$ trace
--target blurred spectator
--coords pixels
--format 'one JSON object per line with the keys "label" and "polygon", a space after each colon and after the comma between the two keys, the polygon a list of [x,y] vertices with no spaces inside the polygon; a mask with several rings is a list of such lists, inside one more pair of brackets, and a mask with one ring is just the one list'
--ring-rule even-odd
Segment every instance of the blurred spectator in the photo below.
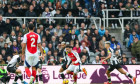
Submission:
{"label": "blurred spectator", "polygon": [[52,45],[54,50],[56,50],[57,44],[58,46],[58,41],[56,41],[56,37],[54,36],[52,36],[52,40],[50,42]]}
{"label": "blurred spectator", "polygon": [[133,29],[132,34],[130,34],[129,38],[128,47],[130,47],[134,44],[133,43],[134,38],[136,38],[140,39],[138,35],[137,33],[136,35],[136,30],[135,32]]}
{"label": "blurred spectator", "polygon": [[84,33],[87,33],[87,29],[85,23],[81,23],[81,30],[84,30]]}
{"label": "blurred spectator", "polygon": [[16,36],[15,31],[12,31],[10,37],[10,41],[12,41],[12,42],[16,40]]}
{"label": "blurred spectator", "polygon": [[[52,17],[53,16],[51,12],[50,12],[48,7],[46,7],[44,12],[42,13],[42,17]],[[46,19],[45,21],[48,23],[50,21],[52,21],[52,19]],[[44,20],[43,19],[43,21],[44,21]]]}
{"label": "blurred spectator", "polygon": [[99,55],[98,57],[97,55],[95,59],[92,63],[93,64],[101,64],[100,59]]}
{"label": "blurred spectator", "polygon": [[50,34],[53,35],[54,35],[54,29],[52,24],[49,25]]}
{"label": "blurred spectator", "polygon": [[61,4],[61,2],[59,0],[56,4],[56,11],[58,9],[62,9]]}
{"label": "blurred spectator", "polygon": [[48,46],[49,51],[54,52],[54,49],[52,43],[49,43]]}
{"label": "blurred spectator", "polygon": [[84,39],[81,41],[81,44],[84,43],[87,45],[85,46],[89,48],[91,45],[90,41],[88,40],[88,36],[85,35]]}
{"label": "blurred spectator", "polygon": [[99,49],[99,44],[96,40],[96,37],[94,35],[92,38],[90,49],[90,51],[96,53]]}
{"label": "blurred spectator", "polygon": [[0,35],[4,32],[6,31],[5,27],[6,25],[4,20],[3,22],[3,18],[0,14]]}
{"label": "blurred spectator", "polygon": [[25,24],[22,24],[22,28],[21,26],[20,31],[21,31],[23,35],[27,33],[28,31],[28,30]]}
{"label": "blurred spectator", "polygon": [[86,49],[89,55],[89,49],[90,48],[86,47],[86,43],[84,41],[80,47],[81,51],[84,49]]}
{"label": "blurred spectator", "polygon": [[3,49],[2,48],[1,53],[2,57],[5,62],[6,62],[7,58],[6,51]]}
{"label": "blurred spectator", "polygon": [[56,61],[57,66],[59,62],[59,58],[57,50],[55,50],[54,53],[54,58]]}
{"label": "blurred spectator", "polygon": [[69,28],[67,24],[66,23],[63,30],[62,28],[62,33],[65,34],[69,34]]}
{"label": "blurred spectator", "polygon": [[132,56],[130,64],[134,65],[137,64],[136,61],[137,60],[133,57]]}
{"label": "blurred spectator", "polygon": [[119,42],[117,41],[116,40],[114,36],[111,38],[111,42],[110,47],[115,50],[117,47],[117,45],[120,45],[121,46]]}
{"label": "blurred spectator", "polygon": [[78,41],[78,38],[75,33],[75,30],[73,29],[72,28],[70,36],[70,40],[73,40],[75,42],[77,39]]}
{"label": "blurred spectator", "polygon": [[110,41],[111,39],[111,35],[110,35],[108,30],[107,29],[104,35],[106,39],[106,41]]}
{"label": "blurred spectator", "polygon": [[53,12],[54,8],[52,4],[52,2],[48,2],[48,7],[51,12],[52,10]]}
{"label": "blurred spectator", "polygon": [[56,63],[55,65],[56,61],[53,56],[50,56],[50,58],[47,63],[47,65],[54,65],[52,66],[56,65]]}
{"label": "blurred spectator", "polygon": [[101,39],[101,35],[100,37],[98,30],[96,29],[94,33],[95,38],[96,36],[96,40],[98,43]]}
{"label": "blurred spectator", "polygon": [[28,17],[36,17],[36,13],[34,11],[34,6],[32,5],[31,4],[28,11],[27,11],[25,16]]}
{"label": "blurred spectator", "polygon": [[119,52],[119,56],[122,56],[123,55],[123,51],[120,46],[121,45],[117,45],[116,49],[114,50],[117,50]]}
{"label": "blurred spectator", "polygon": [[83,66],[84,65],[86,64],[86,59],[82,58],[81,61]]}
{"label": "blurred spectator", "polygon": [[8,46],[7,42],[6,44],[5,42],[3,50],[4,48],[5,50],[7,55],[12,55],[12,52]]}
{"label": "blurred spectator", "polygon": [[46,39],[47,42],[48,44],[51,39],[52,35],[50,34],[50,30],[48,29],[47,28],[43,36],[44,37],[46,37]]}
{"label": "blurred spectator", "polygon": [[79,44],[76,44],[74,48],[72,49],[75,50],[76,50],[79,55],[81,52],[81,48],[80,50]]}
{"label": "blurred spectator", "polygon": [[8,64],[11,60],[11,56],[7,56],[7,59],[6,64]]}
{"label": "blurred spectator", "polygon": [[102,37],[105,33],[105,30],[103,26],[101,26],[101,27],[98,32],[100,33],[98,34]]}
{"label": "blurred spectator", "polygon": [[1,65],[5,64],[5,60],[4,62],[2,55],[0,53],[0,64],[3,64]]}
{"label": "blurred spectator", "polygon": [[87,27],[88,28],[91,22],[90,20],[91,14],[91,12],[90,14],[87,8],[84,9],[84,14],[86,18],[85,21],[84,21]]}
{"label": "blurred spectator", "polygon": [[44,42],[42,42],[42,46],[44,49],[46,53],[47,54],[49,50],[46,46],[46,43]]}
{"label": "blurred spectator", "polygon": [[76,9],[76,4],[75,0],[68,0],[69,5],[68,3],[69,10],[70,9]]}
{"label": "blurred spectator", "polygon": [[16,16],[15,12],[14,14],[12,8],[9,8],[7,13],[4,15],[7,17],[15,17]]}
{"label": "blurred spectator", "polygon": [[103,36],[101,41],[99,43],[99,50],[103,50],[105,47],[106,38]]}
{"label": "blurred spectator", "polygon": [[[135,30],[138,35],[140,35],[140,29],[138,24],[135,24],[133,30]],[[139,38],[140,38],[140,37],[139,36]]]}
{"label": "blurred spectator", "polygon": [[91,42],[93,34],[92,34],[90,29],[87,29],[87,33],[86,34],[87,36],[89,41]]}
{"label": "blurred spectator", "polygon": [[95,24],[92,24],[91,29],[90,30],[93,35],[96,29]]}
{"label": "blurred spectator", "polygon": [[[61,11],[60,10],[56,10],[56,14],[54,14],[54,17],[62,17]],[[61,25],[62,25],[63,20],[61,19],[55,19],[55,23]]]}
{"label": "blurred spectator", "polygon": [[72,12],[70,10],[66,16],[67,17],[66,22],[70,27],[72,27],[73,21],[74,20],[69,18],[73,17]]}
{"label": "blurred spectator", "polygon": [[139,7],[140,2],[138,5],[138,1],[140,0],[135,0],[133,6],[135,11],[133,12],[134,14],[133,15],[137,17],[138,15],[139,17],[139,12],[137,10]]}
{"label": "blurred spectator", "polygon": [[19,52],[19,48],[18,48],[16,40],[12,42],[14,43],[13,44],[10,48],[10,51],[11,49],[13,53],[14,52],[18,53]]}
{"label": "blurred spectator", "polygon": [[0,36],[0,47],[2,47],[3,49],[5,42],[4,41],[4,37],[2,36]]}
{"label": "blurred spectator", "polygon": [[126,57],[123,57],[122,62],[119,64],[125,65],[129,64]]}
{"label": "blurred spectator", "polygon": [[9,35],[5,32],[4,31],[2,35],[4,39],[4,42],[10,41]]}
{"label": "blurred spectator", "polygon": [[6,31],[4,31],[8,33],[6,34],[9,34],[9,36],[12,30],[12,26],[10,22],[10,19],[6,19],[6,25],[5,23],[6,27]]}
{"label": "blurred spectator", "polygon": [[81,42],[84,38],[85,37],[84,30],[80,30],[80,35],[79,33],[78,38],[79,42]]}
{"label": "blurred spectator", "polygon": [[140,42],[138,38],[136,36],[134,39],[134,42],[131,49],[132,55],[137,58],[137,61],[140,61],[140,50],[139,52],[140,46]]}
{"label": "blurred spectator", "polygon": [[126,43],[125,44],[127,45],[124,45],[128,48],[129,37],[132,32],[132,31],[129,26],[130,25],[126,25],[126,28],[124,34],[124,39]]}

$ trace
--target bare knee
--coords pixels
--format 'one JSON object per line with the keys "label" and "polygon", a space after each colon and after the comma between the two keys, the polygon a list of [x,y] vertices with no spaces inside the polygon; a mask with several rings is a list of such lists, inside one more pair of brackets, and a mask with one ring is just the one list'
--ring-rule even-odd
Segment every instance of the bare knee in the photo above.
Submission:
{"label": "bare knee", "polygon": [[68,74],[72,71],[67,70],[66,73]]}

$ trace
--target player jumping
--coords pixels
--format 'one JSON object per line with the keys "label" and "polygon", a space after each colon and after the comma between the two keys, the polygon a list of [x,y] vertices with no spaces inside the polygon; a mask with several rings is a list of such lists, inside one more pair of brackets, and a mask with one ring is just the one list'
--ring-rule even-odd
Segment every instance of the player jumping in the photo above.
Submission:
{"label": "player jumping", "polygon": [[116,69],[121,73],[127,76],[132,79],[134,84],[136,84],[136,78],[131,76],[129,73],[124,71],[120,65],[119,60],[118,62],[118,57],[114,54],[114,50],[110,47],[110,42],[108,41],[106,42],[105,43],[105,48],[106,48],[108,53],[108,57],[107,57],[103,60],[101,61],[103,62],[109,59],[110,59],[110,63],[111,63],[107,71],[106,72],[108,79],[108,80],[107,84],[112,84],[111,80],[111,76],[110,73],[115,69]]}
{"label": "player jumping", "polygon": [[[64,63],[61,68],[60,67],[59,73],[64,81],[65,77],[66,76],[62,73],[68,68],[66,67],[68,60],[67,61],[68,56],[67,53],[65,49],[66,43],[64,42],[62,42],[61,45],[63,53],[64,59]],[[68,65],[69,65],[69,64],[68,63]]]}
{"label": "player jumping", "polygon": [[[80,72],[81,68],[79,67],[81,67],[81,63],[80,58],[77,52],[73,51],[72,50],[71,46],[67,45],[69,46],[66,46],[66,50],[68,54],[68,63],[67,63],[66,68],[69,67],[68,68],[66,73],[69,74],[73,75],[74,80],[74,84],[77,84],[77,73]],[[82,70],[87,76],[87,72],[85,68],[83,68]],[[68,65],[70,62],[71,60],[72,62],[72,64],[68,67],[68,66]]]}
{"label": "player jumping", "polygon": [[46,55],[46,50],[45,52],[44,48],[42,48],[43,52],[43,55],[41,55],[40,51],[38,52],[39,56],[39,65],[37,71],[38,71],[38,75],[36,77],[36,83],[38,83],[38,78],[39,76],[40,84],[43,84],[42,73],[41,71],[42,67],[42,62],[44,61],[42,61]]}
{"label": "player jumping", "polygon": [[[29,84],[32,84],[36,78],[36,70],[38,66],[39,62],[38,64],[39,59],[38,50],[38,47],[42,55],[43,53],[43,49],[42,51],[40,36],[38,34],[34,33],[34,26],[31,22],[28,26],[29,33],[25,34],[23,40],[22,53],[23,57],[25,53],[25,60],[24,64],[25,68],[25,71],[28,77],[30,77],[30,81]],[[31,66],[32,68],[32,75],[29,69]],[[26,52],[25,50],[26,48]]]}
{"label": "player jumping", "polygon": [[18,65],[19,67],[20,58],[22,55],[21,56],[21,51],[19,51],[19,55],[14,55],[11,60],[8,64],[7,67],[7,71],[11,73],[15,73],[16,75],[14,81],[14,83],[12,84],[17,84],[17,80],[20,79],[22,83],[23,84],[29,84],[24,81],[23,80],[22,73],[20,69],[17,69]]}

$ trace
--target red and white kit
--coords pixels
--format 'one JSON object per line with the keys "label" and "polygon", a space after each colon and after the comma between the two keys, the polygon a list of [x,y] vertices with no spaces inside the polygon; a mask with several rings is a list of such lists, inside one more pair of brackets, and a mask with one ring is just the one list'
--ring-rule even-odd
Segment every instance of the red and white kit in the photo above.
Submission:
{"label": "red and white kit", "polygon": [[71,64],[68,68],[68,70],[75,72],[73,73],[78,73],[81,69],[80,65],[81,67],[81,63],[80,58],[78,53],[74,51],[70,52],[72,53],[68,53],[68,63],[67,64],[71,63],[69,62],[71,61],[75,63],[73,64]]}
{"label": "red and white kit", "polygon": [[25,57],[25,61],[24,65],[25,67],[36,66],[38,64],[39,58],[38,52],[38,48],[37,44],[41,43],[40,36],[37,34],[33,32],[28,32],[30,33],[25,34],[23,39],[23,43],[26,43]]}

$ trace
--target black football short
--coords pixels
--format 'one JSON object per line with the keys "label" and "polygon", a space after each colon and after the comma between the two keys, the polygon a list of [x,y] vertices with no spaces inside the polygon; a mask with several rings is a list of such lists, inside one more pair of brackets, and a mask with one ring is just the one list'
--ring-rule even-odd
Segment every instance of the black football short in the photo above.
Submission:
{"label": "black football short", "polygon": [[[68,69],[66,68],[67,62],[66,60],[62,66],[63,70],[64,70]],[[68,66],[73,62],[71,61]]]}
{"label": "black football short", "polygon": [[7,65],[7,71],[11,73],[15,73],[17,69],[16,67],[8,67]]}
{"label": "black football short", "polygon": [[109,65],[108,70],[109,71],[111,72],[112,71],[115,69],[119,69],[122,68],[121,65],[117,64],[118,65]]}

